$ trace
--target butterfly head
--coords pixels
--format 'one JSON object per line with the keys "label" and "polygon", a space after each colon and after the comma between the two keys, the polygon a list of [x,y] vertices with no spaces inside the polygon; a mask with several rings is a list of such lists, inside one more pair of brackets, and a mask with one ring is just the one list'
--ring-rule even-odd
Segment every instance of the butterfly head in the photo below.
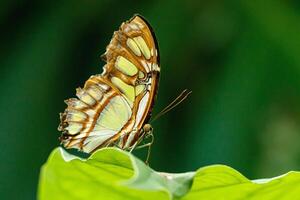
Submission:
{"label": "butterfly head", "polygon": [[143,130],[146,135],[153,132],[153,128],[150,124],[146,124],[143,126]]}

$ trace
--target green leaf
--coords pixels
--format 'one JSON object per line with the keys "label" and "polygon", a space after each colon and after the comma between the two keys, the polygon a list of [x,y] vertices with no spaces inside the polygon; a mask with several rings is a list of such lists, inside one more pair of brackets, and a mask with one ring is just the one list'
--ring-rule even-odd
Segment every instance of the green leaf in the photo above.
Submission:
{"label": "green leaf", "polygon": [[115,148],[108,148],[99,150],[93,154],[89,159],[82,159],[68,153],[61,148],[57,148],[51,154],[46,164],[43,166],[40,177],[39,192],[39,200],[60,199],[111,199],[115,200],[120,199],[166,199],[177,198],[185,194],[191,186],[194,173],[174,174],[159,173],[154,171],[129,153]]}
{"label": "green leaf", "polygon": [[196,173],[191,191],[182,199],[186,200],[195,199],[204,199],[208,200],[215,199],[220,199],[233,200],[237,199],[266,200],[271,200],[278,199],[282,200],[299,199],[300,193],[300,172],[290,172],[281,176],[269,179],[249,180],[241,174],[235,170],[229,167],[221,165],[216,165],[207,167],[200,168]]}
{"label": "green leaf", "polygon": [[102,199],[124,200],[129,199],[183,199],[187,200],[194,199],[234,199],[296,199],[300,194],[300,172],[291,172],[276,178],[250,181],[234,169],[221,165],[215,165],[201,168],[195,172],[175,174],[157,172],[150,168],[131,154],[115,148],[108,148],[99,150],[87,159],[83,159],[70,154],[61,148],[57,148],[51,154],[46,164],[42,167],[40,179],[38,196],[40,200],[81,199],[91,199],[95,200]]}

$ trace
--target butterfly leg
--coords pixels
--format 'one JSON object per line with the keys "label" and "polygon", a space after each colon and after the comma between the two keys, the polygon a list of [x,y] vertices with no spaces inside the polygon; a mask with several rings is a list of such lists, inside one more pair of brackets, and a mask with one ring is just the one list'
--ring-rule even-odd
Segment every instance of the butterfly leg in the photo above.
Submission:
{"label": "butterfly leg", "polygon": [[148,166],[149,165],[149,161],[151,152],[151,148],[154,141],[154,136],[152,130],[150,133],[151,138],[151,142],[149,143],[147,144],[149,144],[148,147],[147,157],[145,162]]}
{"label": "butterfly leg", "polygon": [[151,133],[153,132],[147,134],[150,134],[146,136],[146,138],[151,137],[151,141],[148,143],[140,145],[135,147],[135,149],[140,149],[151,146],[153,144],[154,140],[154,135]]}
{"label": "butterfly leg", "polygon": [[[131,146],[129,152],[131,152],[135,149],[139,149],[143,148],[148,147],[147,157],[145,162],[148,166],[149,162],[149,160],[151,152],[151,147],[154,141],[153,129],[151,125],[149,124],[145,124],[142,130],[141,136],[139,138],[134,144],[135,145]],[[151,137],[151,141],[145,144],[139,145],[144,139],[149,139],[147,138]]]}
{"label": "butterfly leg", "polygon": [[148,166],[149,164],[149,159],[150,157],[152,144],[154,143],[154,136],[152,130],[150,131],[145,134],[145,138],[147,138],[151,137],[151,141],[148,143],[135,147],[135,149],[139,149],[143,148],[148,147],[147,156],[145,162]]}
{"label": "butterfly leg", "polygon": [[136,147],[138,143],[138,140],[137,143],[136,141],[132,147],[130,147],[130,152],[129,150],[130,154],[135,148],[136,150]]}
{"label": "butterfly leg", "polygon": [[141,135],[138,139],[133,145],[132,147],[131,145],[129,152],[131,153],[134,149],[138,149],[138,146],[137,145],[141,143],[144,138],[145,132],[143,131]]}

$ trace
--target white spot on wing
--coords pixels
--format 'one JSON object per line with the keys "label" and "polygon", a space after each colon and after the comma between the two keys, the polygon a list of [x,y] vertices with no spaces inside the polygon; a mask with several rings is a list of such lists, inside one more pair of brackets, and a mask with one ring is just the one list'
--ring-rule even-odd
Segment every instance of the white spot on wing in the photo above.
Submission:
{"label": "white spot on wing", "polygon": [[147,73],[150,71],[150,70],[147,64],[144,60],[141,60],[141,63],[142,65],[145,69]]}
{"label": "white spot on wing", "polygon": [[152,69],[151,67],[152,71],[158,71],[159,72],[160,71],[160,67],[155,63],[152,64]]}
{"label": "white spot on wing", "polygon": [[147,102],[149,101],[149,95],[150,95],[148,91],[141,100],[139,104],[138,110],[136,116],[136,121],[134,127],[136,128],[139,124],[144,114],[145,110],[147,106]]}
{"label": "white spot on wing", "polygon": [[137,21],[136,23],[140,29],[143,29],[144,27],[145,26],[141,23]]}
{"label": "white spot on wing", "polygon": [[133,23],[129,24],[130,28],[134,30],[139,30],[140,29],[138,25],[136,23]]}

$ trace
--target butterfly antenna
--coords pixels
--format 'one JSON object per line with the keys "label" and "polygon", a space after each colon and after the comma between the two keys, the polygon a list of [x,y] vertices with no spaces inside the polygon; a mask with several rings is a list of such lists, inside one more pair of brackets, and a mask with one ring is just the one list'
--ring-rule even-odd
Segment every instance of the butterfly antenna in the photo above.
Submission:
{"label": "butterfly antenna", "polygon": [[188,96],[188,95],[192,93],[192,91],[189,91],[186,89],[184,90],[167,106],[161,111],[153,118],[151,119],[150,123],[151,123],[159,118],[177,106],[185,100]]}

